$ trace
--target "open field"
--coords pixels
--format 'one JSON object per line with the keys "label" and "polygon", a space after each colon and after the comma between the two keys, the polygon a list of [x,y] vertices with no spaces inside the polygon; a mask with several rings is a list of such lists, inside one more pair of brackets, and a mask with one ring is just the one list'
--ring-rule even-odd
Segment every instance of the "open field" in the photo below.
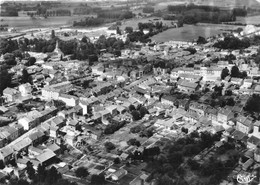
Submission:
{"label": "open field", "polygon": [[1,21],[1,25],[5,25],[6,24],[10,26],[8,27],[14,27],[18,29],[18,30],[21,29],[25,28],[27,29],[31,28],[44,27],[50,27],[61,26],[72,25],[74,20],[75,21],[82,19],[86,16],[63,16],[61,17],[50,17],[46,19],[42,18],[33,19],[29,17],[0,17]]}
{"label": "open field", "polygon": [[260,24],[260,15],[256,16],[252,16],[246,17],[237,17],[236,22],[242,23],[245,24]]}
{"label": "open field", "polygon": [[193,41],[193,40],[198,38],[199,36],[206,37],[206,38],[214,35],[222,33],[225,30],[231,29],[235,29],[239,26],[222,25],[212,24],[201,24],[199,25],[184,25],[184,27],[179,28],[175,28],[167,30],[152,37],[152,41],[153,40],[157,42],[164,42],[172,40],[179,41]]}

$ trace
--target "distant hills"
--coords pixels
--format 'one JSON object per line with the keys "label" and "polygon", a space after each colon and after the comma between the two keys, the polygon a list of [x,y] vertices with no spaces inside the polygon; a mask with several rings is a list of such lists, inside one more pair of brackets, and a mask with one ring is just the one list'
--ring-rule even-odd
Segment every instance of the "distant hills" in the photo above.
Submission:
{"label": "distant hills", "polygon": [[209,5],[215,6],[219,6],[226,7],[224,6],[235,7],[244,7],[242,6],[251,7],[260,7],[260,0],[194,0],[195,3]]}

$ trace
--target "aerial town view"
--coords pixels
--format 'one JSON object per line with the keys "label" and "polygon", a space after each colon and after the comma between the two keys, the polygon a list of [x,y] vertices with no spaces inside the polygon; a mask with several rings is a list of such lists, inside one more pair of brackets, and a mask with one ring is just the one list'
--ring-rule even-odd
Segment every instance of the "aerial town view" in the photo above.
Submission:
{"label": "aerial town view", "polygon": [[244,185],[260,185],[260,0],[52,0],[0,0],[0,185]]}

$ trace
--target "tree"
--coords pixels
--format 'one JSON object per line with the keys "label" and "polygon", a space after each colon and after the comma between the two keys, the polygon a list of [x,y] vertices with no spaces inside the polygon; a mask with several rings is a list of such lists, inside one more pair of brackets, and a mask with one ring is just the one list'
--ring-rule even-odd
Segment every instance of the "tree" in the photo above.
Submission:
{"label": "tree", "polygon": [[17,57],[21,59],[23,58],[23,53],[22,55],[21,49],[20,51],[19,49],[14,51],[11,53],[15,56],[13,57]]}
{"label": "tree", "polygon": [[197,40],[197,44],[206,44],[207,42],[207,40],[203,37],[199,36]]}
{"label": "tree", "polygon": [[119,158],[118,157],[114,159],[114,163],[117,164],[119,164],[121,162]]}
{"label": "tree", "polygon": [[51,32],[51,39],[53,39],[57,36],[55,36],[55,31],[53,29]]}
{"label": "tree", "polygon": [[10,53],[6,53],[4,56],[4,60],[7,65],[16,65],[17,63],[15,59],[15,58],[14,54]]}
{"label": "tree", "polygon": [[63,177],[61,175],[54,166],[50,168],[51,169],[47,171],[47,174],[45,178],[45,183],[48,184],[53,184],[57,182],[57,181]]}
{"label": "tree", "polygon": [[2,94],[3,90],[7,87],[11,85],[11,76],[8,72],[8,70],[3,67],[5,66],[0,66],[0,95]]}
{"label": "tree", "polygon": [[70,182],[69,180],[65,179],[60,179],[54,184],[52,185],[77,185],[77,183],[75,182]]}
{"label": "tree", "polygon": [[107,151],[108,150],[109,151],[115,149],[115,145],[111,142],[106,142],[104,145]]}
{"label": "tree", "polygon": [[136,110],[133,110],[132,113],[133,120],[136,121],[141,119],[140,112]]}
{"label": "tree", "polygon": [[142,130],[144,129],[139,125],[136,126],[131,128],[130,127],[130,132],[133,133],[138,133]]}
{"label": "tree", "polygon": [[226,105],[230,106],[234,106],[235,104],[235,102],[233,98],[231,97],[226,100]]}
{"label": "tree", "polygon": [[138,147],[141,145],[139,141],[137,139],[133,138],[132,138],[126,142],[128,143],[126,144],[130,145],[134,145]]}
{"label": "tree", "polygon": [[91,176],[91,184],[94,185],[101,185],[105,184],[105,179],[104,174],[95,175],[95,174]]}
{"label": "tree", "polygon": [[245,107],[243,108],[247,111],[252,112],[258,112],[259,114],[260,110],[260,96],[255,94],[253,94],[253,96],[249,98],[247,102],[246,103]]}
{"label": "tree", "polygon": [[36,58],[34,57],[30,57],[26,65],[29,66],[31,66],[35,64],[36,62]]}
{"label": "tree", "polygon": [[30,76],[25,68],[22,70],[22,82],[25,83],[30,82]]}
{"label": "tree", "polygon": [[192,159],[188,159],[188,161],[187,162],[191,169],[191,170],[195,170],[193,171],[198,170],[199,170],[200,164],[196,161]]}
{"label": "tree", "polygon": [[129,107],[129,111],[132,112],[134,109],[135,111],[135,106],[131,104]]}
{"label": "tree", "polygon": [[46,170],[44,165],[39,164],[37,170],[37,174],[38,180],[39,182],[43,182],[45,178],[47,170],[46,172]]}
{"label": "tree", "polygon": [[10,185],[30,185],[30,184],[27,180],[21,179],[17,179],[19,180],[15,179],[10,179]]}
{"label": "tree", "polygon": [[158,179],[158,185],[174,185],[174,183],[172,179],[167,175],[162,175],[164,176],[160,176]]}
{"label": "tree", "polygon": [[221,78],[222,80],[226,78],[225,77],[229,75],[229,71],[227,67],[226,67],[222,70],[221,74]]}
{"label": "tree", "polygon": [[126,33],[133,33],[133,27],[126,27],[125,30]]}
{"label": "tree", "polygon": [[5,166],[3,160],[0,160],[0,169],[4,169]]}
{"label": "tree", "polygon": [[89,174],[88,169],[84,167],[80,167],[76,169],[75,173],[77,177],[84,178],[88,176]]}
{"label": "tree", "polygon": [[119,27],[117,27],[116,31],[118,32],[115,32],[119,35],[121,35],[121,31]]}
{"label": "tree", "polygon": [[139,110],[141,118],[142,117],[143,117],[147,114],[149,113],[147,109],[145,108],[147,107],[142,106]]}
{"label": "tree", "polygon": [[32,162],[28,161],[27,164],[26,171],[28,175],[29,179],[31,179],[31,180],[35,178],[35,170],[34,170]]}
{"label": "tree", "polygon": [[231,69],[231,77],[240,77],[240,72],[238,67],[237,66],[233,66]]}

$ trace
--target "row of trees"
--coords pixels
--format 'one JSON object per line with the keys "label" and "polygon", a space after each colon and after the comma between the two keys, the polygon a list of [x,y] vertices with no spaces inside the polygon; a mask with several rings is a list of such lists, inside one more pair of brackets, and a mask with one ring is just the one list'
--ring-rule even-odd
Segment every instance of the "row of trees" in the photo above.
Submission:
{"label": "row of trees", "polygon": [[98,18],[111,19],[121,20],[133,18],[134,16],[134,15],[131,11],[117,10],[111,9],[113,10],[103,10],[99,12],[98,13]]}
{"label": "row of trees", "polygon": [[228,37],[225,37],[223,41],[219,41],[212,46],[215,47],[222,49],[234,49],[232,50],[240,49],[244,49],[249,47],[250,45],[250,40],[246,38],[244,38],[240,40],[239,38],[231,36],[226,36]]}
{"label": "row of trees", "polygon": [[200,6],[192,4],[188,4],[190,5],[169,5],[168,7],[168,11],[175,13],[181,13],[191,10],[195,10],[193,9],[197,10],[211,12],[216,12],[220,11],[220,8],[215,6]]}
{"label": "row of trees", "polygon": [[79,26],[83,26],[81,27],[88,26],[98,26],[104,23],[105,23],[105,19],[103,18],[96,18],[92,17],[88,17],[83,20],[78,21],[74,21],[73,24],[74,27]]}
{"label": "row of trees", "polygon": [[184,13],[182,18],[179,19],[183,19],[183,23],[188,24],[195,24],[200,22],[205,23],[213,23],[217,24],[222,22],[226,22],[235,21],[236,17],[231,13],[226,11],[216,12],[209,12],[198,10],[191,10]]}
{"label": "row of trees", "polygon": [[247,75],[246,71],[242,71],[242,73],[237,66],[234,66],[232,67],[230,73],[227,67],[222,70],[221,74],[221,78],[222,80],[226,78],[225,77],[230,75],[231,77],[240,78],[246,78],[247,76]]}
{"label": "row of trees", "polygon": [[129,111],[130,111],[133,117],[133,120],[136,121],[142,119],[145,115],[149,113],[147,109],[146,108],[146,107],[140,105],[139,107],[138,105],[136,109],[134,105],[130,105],[129,107]]}

